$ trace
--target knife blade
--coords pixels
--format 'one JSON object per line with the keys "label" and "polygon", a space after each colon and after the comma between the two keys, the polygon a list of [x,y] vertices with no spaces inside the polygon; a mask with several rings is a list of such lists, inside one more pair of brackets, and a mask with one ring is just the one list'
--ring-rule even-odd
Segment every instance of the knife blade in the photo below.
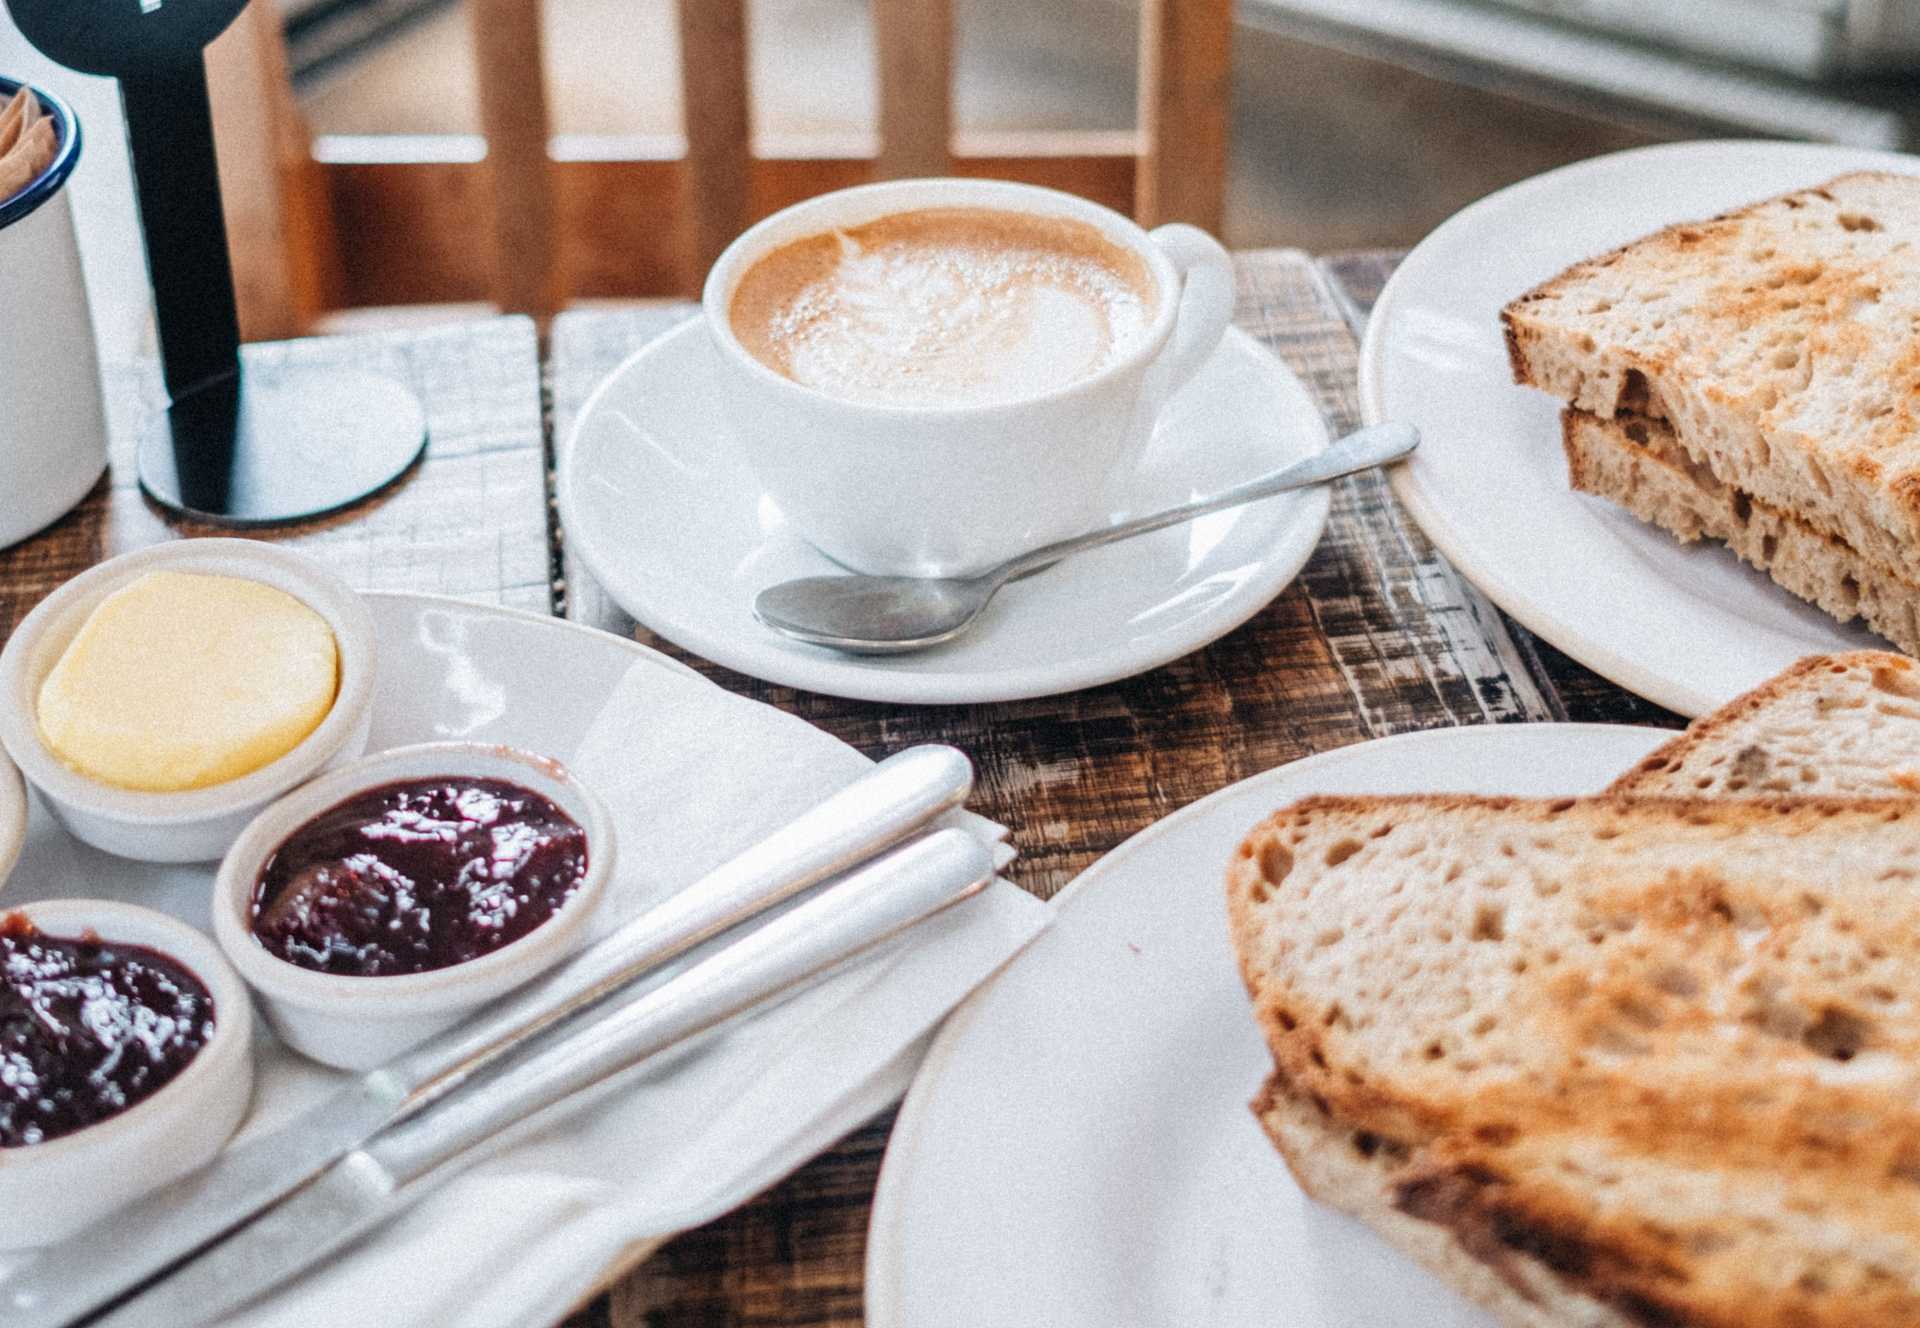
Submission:
{"label": "knife blade", "polygon": [[57,1328],[106,1304],[209,1244],[304,1183],[388,1124],[420,1110],[526,1039],[591,1009],[621,987],[711,938],[888,848],[964,802],[972,787],[972,767],[963,752],[930,744],[901,751],[768,837],[556,969],[385,1066],[368,1072],[282,1126],[228,1150],[201,1169],[70,1237],[35,1253],[0,1282],[0,1321],[12,1328]]}
{"label": "knife blade", "polygon": [[686,1040],[841,967],[894,936],[980,890],[994,875],[992,855],[972,834],[946,828],[895,848],[792,910],[610,1014],[512,1054],[433,1106],[388,1128],[244,1227],[101,1317],[84,1321],[93,1328],[132,1328],[162,1324],[180,1328],[217,1319],[277,1287],[398,1214],[487,1155],[481,1145],[503,1130]]}

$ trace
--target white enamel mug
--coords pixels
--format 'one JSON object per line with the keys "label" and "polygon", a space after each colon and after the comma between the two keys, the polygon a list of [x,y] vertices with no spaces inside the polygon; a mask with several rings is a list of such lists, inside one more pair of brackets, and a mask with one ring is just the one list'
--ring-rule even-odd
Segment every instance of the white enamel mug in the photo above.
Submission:
{"label": "white enamel mug", "polygon": [[[41,107],[54,121],[59,142],[53,161],[41,175],[13,197],[0,202],[0,406],[0,547],[11,545],[44,528],[79,503],[107,468],[107,440],[96,347],[66,185],[81,150],[80,126],[64,100],[34,88]],[[0,77],[0,105],[21,85]]]}
{"label": "white enamel mug", "polygon": [[[799,532],[837,563],[870,574],[937,576],[968,575],[1032,548],[1107,524],[1115,513],[1117,485],[1137,468],[1163,404],[1215,350],[1233,314],[1231,259],[1217,241],[1191,225],[1168,225],[1149,233],[1111,209],[1062,192],[1016,183],[955,179],[922,179],[875,184],[824,195],[779,212],[745,232],[719,257],[705,284],[703,299],[727,426],[759,481]],[[976,405],[898,405],[844,400],[786,378],[748,353],[731,328],[728,311],[737,282],[758,258],[791,241],[902,212],[935,207],[1007,210],[1086,221],[1145,262],[1156,285],[1155,316],[1129,353],[1099,371],[1030,398]]]}

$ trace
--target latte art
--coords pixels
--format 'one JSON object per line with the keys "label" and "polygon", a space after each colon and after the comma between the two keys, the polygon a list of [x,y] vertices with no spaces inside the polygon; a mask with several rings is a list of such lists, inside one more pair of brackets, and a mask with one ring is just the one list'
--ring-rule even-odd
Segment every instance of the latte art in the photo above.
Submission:
{"label": "latte art", "polygon": [[1154,280],[1143,259],[1083,221],[980,208],[915,210],[788,243],[759,259],[740,281],[729,304],[732,329],[753,356],[794,381],[842,399],[900,405],[980,404],[1033,397],[1095,373],[1133,350],[1155,314]]}

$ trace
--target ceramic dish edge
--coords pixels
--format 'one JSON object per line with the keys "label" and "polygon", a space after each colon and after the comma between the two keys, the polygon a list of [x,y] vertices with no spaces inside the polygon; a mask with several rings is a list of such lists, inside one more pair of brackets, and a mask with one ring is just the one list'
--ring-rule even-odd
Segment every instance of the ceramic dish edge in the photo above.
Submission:
{"label": "ceramic dish edge", "polygon": [[[1646,668],[1611,648],[1606,642],[1520,593],[1500,571],[1475,555],[1419,485],[1410,466],[1401,463],[1388,470],[1393,493],[1445,559],[1508,615],[1582,664],[1628,690],[1691,719],[1705,713],[1731,698],[1710,694]],[[1752,148],[1745,140],[1703,140],[1637,148],[1576,162],[1522,180],[1485,196],[1452,215],[1403,257],[1374,303],[1361,344],[1358,368],[1358,392],[1363,422],[1372,425],[1384,419],[1382,376],[1387,335],[1396,302],[1417,272],[1412,262],[1433,237],[1469,225],[1509,197],[1552,186],[1568,173],[1578,173],[1596,161],[1715,155],[1731,147]],[[1766,144],[1769,149],[1817,157],[1834,151],[1832,144]],[[1887,164],[1920,165],[1914,156],[1890,151],[1882,154]]]}

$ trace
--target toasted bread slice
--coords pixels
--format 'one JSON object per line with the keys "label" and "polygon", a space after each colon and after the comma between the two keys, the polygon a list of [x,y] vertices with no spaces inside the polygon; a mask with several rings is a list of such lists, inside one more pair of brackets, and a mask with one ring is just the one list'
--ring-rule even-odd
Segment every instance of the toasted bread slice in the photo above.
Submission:
{"label": "toasted bread slice", "polygon": [[1523,800],[1432,797],[1310,799],[1276,813],[1249,835],[1228,869],[1229,915],[1240,968],[1277,1068],[1260,1113],[1312,1192],[1371,1221],[1514,1325],[1580,1324],[1616,1328],[1908,1328],[1920,1319],[1920,804],[1911,800]]}
{"label": "toasted bread slice", "polygon": [[1622,797],[1744,797],[1788,795],[1894,797],[1920,795],[1920,665],[1901,655],[1876,650],[1806,657],[1781,674],[1696,722],[1613,783],[1607,792]]}
{"label": "toasted bread slice", "polygon": [[1705,537],[1724,542],[1739,558],[1770,575],[1781,586],[1845,622],[1857,618],[1905,651],[1920,652],[1920,586],[1863,556],[1846,543],[1769,504],[1726,485],[1687,455],[1664,422],[1624,415],[1609,420],[1571,409],[1563,414],[1563,442],[1573,489],[1609,499],[1686,543]]}
{"label": "toasted bread slice", "polygon": [[1723,482],[1844,540],[1862,555],[1920,584],[1920,177],[1860,172],[1707,220],[1673,227],[1573,267],[1508,305],[1502,314],[1514,376],[1602,419],[1626,412],[1664,419]]}

